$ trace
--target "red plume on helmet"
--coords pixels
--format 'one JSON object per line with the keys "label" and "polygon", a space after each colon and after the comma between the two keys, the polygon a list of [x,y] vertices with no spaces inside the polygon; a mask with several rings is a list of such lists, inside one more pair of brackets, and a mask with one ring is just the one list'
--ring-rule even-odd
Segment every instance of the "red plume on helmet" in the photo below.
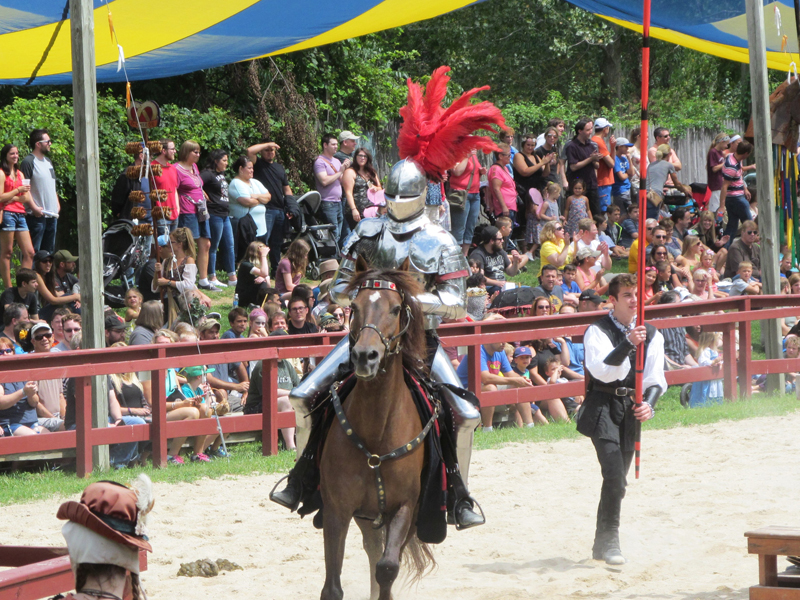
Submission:
{"label": "red plume on helmet", "polygon": [[423,96],[422,87],[409,78],[407,104],[399,110],[403,120],[398,137],[398,148],[401,159],[409,158],[418,163],[431,180],[440,181],[446,171],[464,159],[474,148],[488,153],[497,149],[496,144],[488,137],[471,135],[475,131],[483,129],[497,133],[504,125],[504,119],[499,109],[487,101],[472,105],[471,98],[480,91],[488,90],[489,86],[475,88],[463,94],[446,109],[442,105],[450,78],[447,74],[451,69],[447,66],[442,66],[434,71]]}

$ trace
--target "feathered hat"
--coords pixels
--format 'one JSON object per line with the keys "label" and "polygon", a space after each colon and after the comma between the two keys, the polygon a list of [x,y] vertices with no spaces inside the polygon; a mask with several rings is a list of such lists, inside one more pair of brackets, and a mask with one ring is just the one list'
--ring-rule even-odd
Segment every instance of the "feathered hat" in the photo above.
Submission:
{"label": "feathered hat", "polygon": [[403,120],[398,137],[398,148],[401,159],[410,159],[418,163],[430,180],[441,181],[446,171],[463,160],[474,149],[488,153],[497,150],[497,145],[488,137],[471,135],[475,131],[486,130],[496,133],[506,125],[499,109],[490,102],[471,103],[472,97],[481,91],[490,89],[489,86],[474,88],[463,94],[446,109],[442,105],[450,78],[447,74],[451,69],[447,66],[441,66],[434,71],[423,94],[422,86],[409,78],[407,82],[408,88],[407,104],[399,111]]}

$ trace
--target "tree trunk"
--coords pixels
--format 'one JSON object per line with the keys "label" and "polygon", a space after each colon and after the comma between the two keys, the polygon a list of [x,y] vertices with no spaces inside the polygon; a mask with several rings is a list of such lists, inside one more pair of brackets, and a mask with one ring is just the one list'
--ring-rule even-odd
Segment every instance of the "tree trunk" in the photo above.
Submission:
{"label": "tree trunk", "polygon": [[601,100],[604,106],[609,106],[618,105],[622,99],[621,47],[621,39],[622,31],[621,27],[615,24],[609,24],[613,32],[614,37],[612,41],[603,47],[606,60],[606,64],[601,79],[603,87]]}
{"label": "tree trunk", "polygon": [[265,95],[262,91],[259,75],[259,67],[256,60],[251,60],[248,66],[248,81],[250,89],[254,96],[256,101],[256,126],[265,141],[269,139],[271,130],[269,114],[266,105]]}

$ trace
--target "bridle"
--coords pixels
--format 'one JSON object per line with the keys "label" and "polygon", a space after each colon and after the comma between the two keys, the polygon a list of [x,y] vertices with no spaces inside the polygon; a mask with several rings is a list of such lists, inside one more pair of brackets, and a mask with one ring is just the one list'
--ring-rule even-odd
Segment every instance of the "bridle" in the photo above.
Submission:
{"label": "bridle", "polygon": [[[397,292],[401,297],[401,306],[405,307],[407,317],[407,321],[404,327],[398,333],[387,338],[381,330],[373,323],[364,323],[354,336],[352,330],[350,334],[350,340],[351,348],[357,343],[361,335],[365,329],[371,329],[377,333],[384,347],[385,351],[384,356],[381,362],[381,371],[384,371],[386,359],[391,356],[398,354],[402,351],[402,343],[398,340],[407,332],[412,320],[412,314],[410,306],[407,304],[403,291],[399,289],[395,283],[386,280],[368,279],[359,284],[359,290],[367,289],[378,290],[389,290]],[[393,349],[391,343],[397,341]]]}

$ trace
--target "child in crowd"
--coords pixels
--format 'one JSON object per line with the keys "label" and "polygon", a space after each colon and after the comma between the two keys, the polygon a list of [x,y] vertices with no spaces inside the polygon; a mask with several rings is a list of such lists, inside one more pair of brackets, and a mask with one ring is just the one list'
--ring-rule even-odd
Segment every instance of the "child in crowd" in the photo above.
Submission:
{"label": "child in crowd", "polygon": [[[793,335],[789,335],[784,339],[785,347],[784,358],[791,359],[800,358],[800,337]],[[796,386],[797,372],[791,372],[786,374],[785,383],[785,390],[787,394],[796,392]]]}
{"label": "child in crowd", "polygon": [[751,262],[747,261],[741,261],[737,272],[738,278],[734,280],[729,291],[729,296],[756,295],[761,294],[761,288],[762,284],[757,280],[752,277],[753,267]]}
{"label": "child in crowd", "polygon": [[787,251],[782,254],[781,258],[780,267],[780,276],[783,278],[787,278],[793,274],[792,263],[792,258],[790,253]]}
{"label": "child in crowd", "polygon": [[634,240],[638,238],[638,228],[639,212],[638,203],[633,203],[628,207],[627,218],[621,223],[622,232],[619,244],[629,250]]}
{"label": "child in crowd", "polygon": [[622,237],[622,228],[621,224],[622,220],[622,212],[620,207],[616,205],[611,205],[606,213],[607,221],[606,233],[612,240],[614,244],[619,245]]}
{"label": "child in crowd", "polygon": [[479,272],[468,277],[466,282],[467,290],[467,313],[473,320],[478,321],[482,320],[486,310],[491,303],[491,298],[488,294],[486,288],[486,279],[483,273]]}
{"label": "child in crowd", "polygon": [[[547,401],[549,414],[555,419],[560,418],[568,422],[571,416],[577,411],[579,404],[575,399],[571,397]],[[551,356],[545,363],[545,380],[547,385],[552,385],[570,382],[567,378],[563,376],[565,368],[558,356]]]}
{"label": "child in crowd", "polygon": [[725,297],[724,292],[719,292],[717,285],[719,281],[719,275],[717,270],[713,267],[716,255],[713,250],[707,249],[702,254],[700,260],[700,267],[711,275],[712,286],[711,289],[716,297]]}
{"label": "child in crowd", "polygon": [[240,306],[232,308],[228,315],[229,324],[230,326],[229,330],[222,334],[221,339],[234,339],[243,337],[244,333],[247,328],[248,322],[248,315],[245,309]]}
{"label": "child in crowd", "polygon": [[663,294],[663,292],[657,283],[657,268],[653,266],[649,266],[645,268],[645,284],[644,297],[645,305],[657,304]]}
{"label": "child in crowd", "polygon": [[598,232],[597,239],[602,243],[607,243],[612,258],[628,258],[629,250],[619,245],[607,234],[608,222],[605,215],[596,215],[594,219]]}
{"label": "child in crowd", "polygon": [[668,261],[659,261],[654,265],[657,271],[656,284],[656,289],[660,291],[670,291],[675,287],[672,275],[672,268]]}
{"label": "child in crowd", "polygon": [[520,251],[516,243],[511,239],[511,235],[513,226],[513,220],[509,217],[501,216],[496,219],[496,225],[504,239],[504,249],[510,258],[515,253],[520,257],[519,266],[520,271],[528,263],[529,259],[526,253]]}
{"label": "child in crowd", "polygon": [[[531,347],[523,345],[514,350],[512,361],[512,369],[516,374],[529,380],[531,379],[530,375],[529,366],[533,357],[533,351]],[[532,403],[521,403],[516,405],[525,427],[532,427],[537,423],[544,425],[548,424],[547,420],[541,412],[538,406]]]}
{"label": "child in crowd", "polygon": [[468,259],[468,263],[470,270],[471,274],[483,273],[483,270],[480,264],[474,259]]}
{"label": "child in crowd", "polygon": [[142,303],[144,298],[141,292],[135,288],[131,288],[126,292],[124,301],[125,303],[125,310],[124,314],[125,322],[131,322],[138,318]]}
{"label": "child in crowd", "polygon": [[571,293],[580,294],[581,290],[576,281],[577,267],[573,264],[568,264],[564,266],[562,274],[563,280],[561,284],[561,287],[564,293]]}
{"label": "child in crowd", "polygon": [[[193,406],[198,409],[201,418],[209,418],[214,414],[205,399],[210,398],[212,393],[210,386],[204,380],[203,375],[212,371],[203,366],[193,366],[182,369],[187,382],[182,384],[180,390],[184,397],[188,400],[193,401]],[[191,462],[210,462],[209,456],[203,451],[213,445],[212,454],[219,445],[218,434],[206,436],[196,436],[194,446],[194,452],[191,458]]]}
{"label": "child in crowd", "polygon": [[565,207],[565,215],[566,219],[565,232],[572,239],[578,230],[578,224],[581,219],[592,217],[587,197],[584,195],[585,191],[585,185],[579,178],[573,182],[572,193],[566,200]]}
{"label": "child in crowd", "polygon": [[616,139],[615,161],[613,170],[614,174],[614,183],[611,189],[613,204],[627,208],[631,202],[631,183],[630,179],[634,174],[633,168],[628,158],[628,151],[633,145],[628,139],[621,137]]}
{"label": "child in crowd", "polygon": [[561,194],[562,189],[560,185],[553,182],[549,182],[542,192],[543,200],[542,204],[537,208],[538,228],[538,232],[535,239],[539,240],[542,229],[547,222],[563,220],[559,213],[558,201]]}
{"label": "child in crowd", "polygon": [[266,330],[267,322],[268,318],[266,312],[259,308],[256,308],[251,311],[249,315],[249,325],[248,338],[255,338],[268,337],[268,334]]}
{"label": "child in crowd", "polygon": [[[721,379],[692,383],[689,405],[691,409],[712,404],[721,404],[723,400],[723,383]],[[699,366],[715,366],[721,364],[722,358],[719,354],[719,346],[721,338],[721,333],[704,332],[699,335],[697,361]]]}

